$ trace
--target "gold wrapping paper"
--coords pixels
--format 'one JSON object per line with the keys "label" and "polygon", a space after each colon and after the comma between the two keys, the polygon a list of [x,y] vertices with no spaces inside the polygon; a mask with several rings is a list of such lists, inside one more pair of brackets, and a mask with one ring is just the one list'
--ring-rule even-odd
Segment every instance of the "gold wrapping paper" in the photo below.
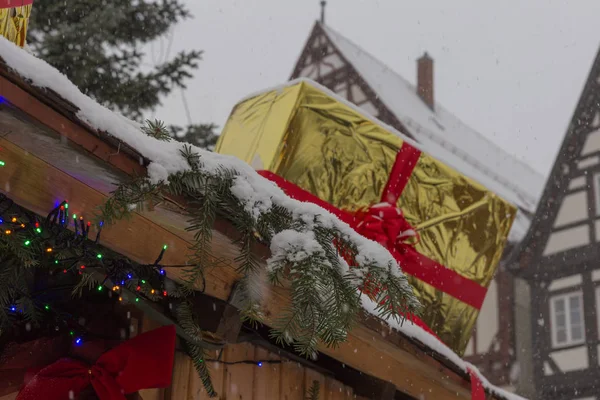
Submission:
{"label": "gold wrapping paper", "polygon": [[[24,5],[11,8],[0,8],[0,29],[4,37],[21,47],[24,47],[26,40],[27,31],[32,8],[32,4]],[[13,3],[19,4],[18,0]]]}
{"label": "gold wrapping paper", "polygon": [[[330,95],[316,84],[301,81],[282,88],[266,92],[243,101],[234,108],[216,147],[217,152],[236,156],[257,168],[271,171],[339,208],[353,210],[379,203],[397,153],[404,140],[403,136]],[[516,212],[515,208],[482,186],[427,154],[423,152],[398,202],[407,219],[419,232],[421,239],[416,248],[421,253],[487,288],[492,280]],[[413,277],[409,277],[424,308],[422,318],[441,339],[458,354],[463,355],[478,315],[478,310]]]}

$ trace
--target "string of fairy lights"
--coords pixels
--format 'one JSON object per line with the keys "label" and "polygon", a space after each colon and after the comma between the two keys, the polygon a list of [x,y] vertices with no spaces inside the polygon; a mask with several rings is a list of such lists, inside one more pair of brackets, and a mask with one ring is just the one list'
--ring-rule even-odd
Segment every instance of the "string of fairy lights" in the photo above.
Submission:
{"label": "string of fairy lights", "polygon": [[[135,294],[133,302],[139,302],[141,297],[155,302],[163,300],[169,296],[165,283],[166,275],[164,267],[187,267],[182,265],[168,266],[160,264],[168,247],[164,244],[153,264],[137,264],[126,258],[100,246],[99,243],[103,228],[103,222],[93,224],[77,214],[69,214],[69,203],[65,200],[59,204],[43,219],[17,205],[5,195],[0,194],[0,233],[15,246],[19,246],[39,262],[37,268],[53,276],[60,274],[81,279],[88,273],[102,273],[104,278],[96,287],[96,292],[107,292],[109,297],[118,296],[118,302],[127,302],[126,296],[122,295],[123,289]],[[61,324],[68,326],[75,345],[81,345],[84,340],[82,334],[77,334],[74,324],[66,322],[71,316],[59,310],[55,310],[51,302],[44,301],[34,292],[29,295],[38,309],[46,314],[50,313],[67,323]],[[8,304],[7,310],[10,316],[17,318],[25,312],[18,303]],[[92,240],[90,233],[92,229],[96,230],[96,236]],[[112,289],[107,288],[107,282],[112,284]],[[0,271],[3,258],[0,254]],[[57,324],[56,331],[61,328]]]}
{"label": "string of fairy lights", "polygon": [[[165,268],[182,268],[188,266],[180,265],[162,265],[161,261],[168,248],[166,244],[162,247],[156,260],[151,264],[134,264],[128,259],[101,247],[99,242],[104,224],[100,221],[96,226],[76,214],[69,215],[69,204],[66,200],[58,204],[44,220],[17,205],[5,195],[0,194],[0,232],[7,238],[13,238],[22,248],[34,251],[43,263],[40,267],[51,275],[68,275],[80,277],[92,270],[102,271],[104,279],[92,292],[105,292],[111,297],[117,295],[119,302],[125,302],[133,297],[122,295],[126,289],[128,294],[134,293],[133,302],[140,302],[141,298],[159,302],[170,296],[165,287],[166,274]],[[66,330],[71,337],[74,346],[82,346],[88,337],[99,337],[89,332],[79,322],[77,315],[73,315],[48,302],[39,300],[36,292],[29,294],[34,302],[50,319],[55,321],[55,331]],[[205,359],[203,362],[229,364],[250,364],[260,367],[266,364],[280,364],[283,360],[243,360],[229,363],[221,359],[223,345],[218,345],[221,350],[217,359]],[[10,304],[8,308],[9,314],[17,318],[25,312],[16,304]],[[76,250],[80,255],[62,258],[64,252]],[[89,235],[93,227],[97,232],[94,240]],[[0,254],[0,272],[3,259]],[[74,286],[70,284],[66,287],[70,289]]]}

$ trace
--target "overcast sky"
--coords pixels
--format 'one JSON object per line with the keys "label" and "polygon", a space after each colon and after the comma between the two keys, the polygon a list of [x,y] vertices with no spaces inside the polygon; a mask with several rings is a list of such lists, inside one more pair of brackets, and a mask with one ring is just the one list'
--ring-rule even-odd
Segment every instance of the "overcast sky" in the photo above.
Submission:
{"label": "overcast sky", "polygon": [[[598,24],[600,0],[505,0],[501,1],[477,0],[328,0],[326,23],[362,47],[414,83],[416,58],[426,51],[435,59],[435,97],[446,107],[467,123],[509,151],[526,160],[536,169],[545,174],[549,171],[600,43]],[[233,105],[245,95],[283,82],[287,80],[319,12],[319,0],[186,0],[195,18],[176,26],[170,55],[179,50],[193,48],[205,50],[204,59],[185,93],[193,122],[214,122],[222,127]],[[166,100],[155,116],[168,122],[187,122],[181,94],[177,92]],[[158,63],[167,56],[167,40],[154,45],[152,58]]]}

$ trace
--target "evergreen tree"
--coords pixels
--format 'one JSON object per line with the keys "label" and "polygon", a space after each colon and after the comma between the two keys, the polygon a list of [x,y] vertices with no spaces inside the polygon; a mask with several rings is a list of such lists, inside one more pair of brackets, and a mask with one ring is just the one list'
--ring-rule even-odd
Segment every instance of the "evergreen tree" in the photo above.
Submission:
{"label": "evergreen tree", "polygon": [[[36,0],[28,34],[28,44],[36,55],[45,60],[63,73],[85,93],[104,105],[140,122],[144,114],[161,104],[161,99],[176,89],[186,89],[186,80],[192,77],[192,72],[197,68],[203,51],[193,50],[180,52],[161,64],[149,69],[144,63],[143,47],[166,34],[174,25],[191,16],[181,0],[71,0],[67,1],[45,0]],[[184,128],[175,126],[171,132],[185,132],[183,136],[175,135],[176,139],[201,145],[215,143],[214,124],[194,125]]]}

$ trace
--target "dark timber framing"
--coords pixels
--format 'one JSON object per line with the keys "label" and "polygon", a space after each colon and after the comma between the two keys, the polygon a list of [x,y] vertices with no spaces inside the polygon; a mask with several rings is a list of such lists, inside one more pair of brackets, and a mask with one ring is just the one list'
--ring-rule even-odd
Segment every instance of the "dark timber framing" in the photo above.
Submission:
{"label": "dark timber framing", "polygon": [[[600,370],[598,349],[600,345],[596,291],[600,286],[600,281],[593,282],[592,271],[600,269],[600,247],[597,243],[595,223],[600,220],[594,176],[600,172],[600,163],[580,167],[579,162],[589,160],[600,156],[598,151],[581,156],[588,135],[599,128],[593,124],[594,118],[600,111],[600,50],[596,56],[557,157],[547,182],[531,226],[510,267],[513,272],[529,281],[531,288],[531,313],[534,381],[539,399],[562,400],[585,398],[598,398],[597,384],[600,380]],[[551,296],[577,291],[582,294],[585,331],[585,341],[581,344],[553,348],[550,309]],[[588,227],[590,243],[548,255],[543,254],[551,235],[577,226]],[[554,227],[560,206],[567,195],[585,191],[588,204],[588,214],[587,219]],[[562,371],[550,355],[555,351],[586,348],[588,368],[572,371]],[[581,283],[560,289],[550,290],[552,281],[574,275],[581,275]],[[574,189],[568,189],[571,180],[584,177],[584,184]],[[545,367],[551,371],[546,375]]]}

